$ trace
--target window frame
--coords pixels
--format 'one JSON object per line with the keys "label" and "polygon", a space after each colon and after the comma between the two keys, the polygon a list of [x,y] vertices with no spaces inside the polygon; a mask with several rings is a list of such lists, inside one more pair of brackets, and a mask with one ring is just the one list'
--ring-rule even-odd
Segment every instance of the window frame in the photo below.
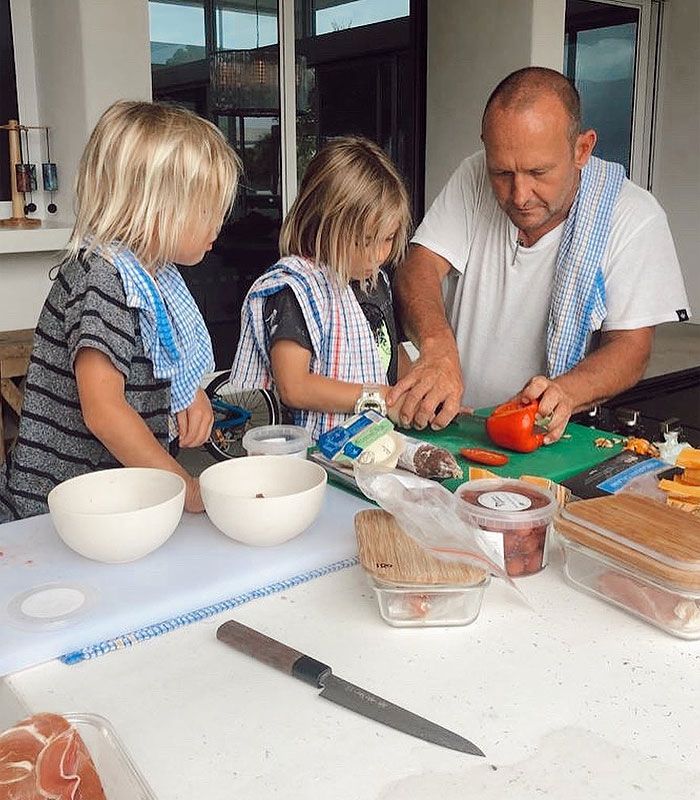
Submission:
{"label": "window frame", "polygon": [[[655,124],[658,46],[658,37],[660,33],[660,17],[663,4],[648,0],[594,0],[604,5],[635,9],[639,12],[636,41],[634,87],[632,106],[632,129],[630,147],[630,179],[646,188],[651,189],[652,151]],[[587,30],[596,26],[584,25],[574,30]],[[565,30],[570,31],[568,23]]]}

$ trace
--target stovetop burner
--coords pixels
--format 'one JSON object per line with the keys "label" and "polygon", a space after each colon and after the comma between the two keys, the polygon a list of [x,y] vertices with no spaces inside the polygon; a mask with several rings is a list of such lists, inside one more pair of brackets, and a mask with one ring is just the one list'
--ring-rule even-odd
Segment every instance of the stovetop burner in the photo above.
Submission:
{"label": "stovetop burner", "polygon": [[573,421],[619,435],[640,437],[653,441],[663,441],[663,434],[668,431],[678,431],[680,441],[685,440],[695,447],[700,447],[700,367],[644,380],[626,392],[607,402],[572,417]]}

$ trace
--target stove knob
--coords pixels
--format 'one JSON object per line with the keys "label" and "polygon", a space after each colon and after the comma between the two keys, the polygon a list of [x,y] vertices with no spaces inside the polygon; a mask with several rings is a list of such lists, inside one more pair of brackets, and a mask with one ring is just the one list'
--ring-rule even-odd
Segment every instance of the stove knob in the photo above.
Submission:
{"label": "stove knob", "polygon": [[662,438],[666,433],[676,432],[679,436],[682,432],[682,428],[680,419],[673,417],[674,418],[669,418],[659,423],[659,427]]}
{"label": "stove knob", "polygon": [[628,408],[618,408],[616,411],[616,416],[623,428],[631,430],[637,427],[640,420],[640,412],[636,410]]}
{"label": "stove knob", "polygon": [[589,423],[593,425],[597,422],[601,415],[601,409],[599,405],[595,405],[583,412]]}

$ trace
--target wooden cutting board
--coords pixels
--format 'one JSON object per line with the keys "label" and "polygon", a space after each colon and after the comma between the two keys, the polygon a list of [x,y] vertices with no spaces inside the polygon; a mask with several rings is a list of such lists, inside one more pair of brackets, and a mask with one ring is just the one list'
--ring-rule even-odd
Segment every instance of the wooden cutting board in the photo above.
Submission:
{"label": "wooden cutting board", "polygon": [[365,570],[380,580],[411,585],[450,585],[469,586],[481,583],[486,577],[485,570],[460,562],[443,560],[432,555],[401,530],[392,515],[382,510],[366,510],[356,513],[354,520],[360,560]]}
{"label": "wooden cutting board", "polygon": [[649,576],[687,589],[700,589],[700,520],[694,516],[639,495],[623,493],[616,495],[574,502],[563,508],[554,525],[565,537],[612,558]]}

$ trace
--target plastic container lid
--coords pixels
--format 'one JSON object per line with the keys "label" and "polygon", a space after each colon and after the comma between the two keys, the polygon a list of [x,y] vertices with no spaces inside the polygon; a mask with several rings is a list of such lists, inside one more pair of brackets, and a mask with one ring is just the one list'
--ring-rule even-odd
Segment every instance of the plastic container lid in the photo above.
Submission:
{"label": "plastic container lid", "polygon": [[253,428],[244,435],[242,442],[244,448],[249,455],[288,455],[305,454],[312,443],[310,433],[304,427],[289,425],[270,425]]}
{"label": "plastic container lid", "polygon": [[700,520],[693,515],[639,495],[623,492],[612,496],[574,502],[561,512],[555,526],[561,535],[595,551],[611,557],[641,575],[650,576],[667,584],[692,589],[700,589]]}
{"label": "plastic container lid", "polygon": [[485,529],[504,531],[533,527],[547,526],[552,520],[557,510],[557,502],[549,492],[526,482],[515,479],[493,478],[466,482],[458,488],[457,495],[464,503],[463,509],[469,521]]}

